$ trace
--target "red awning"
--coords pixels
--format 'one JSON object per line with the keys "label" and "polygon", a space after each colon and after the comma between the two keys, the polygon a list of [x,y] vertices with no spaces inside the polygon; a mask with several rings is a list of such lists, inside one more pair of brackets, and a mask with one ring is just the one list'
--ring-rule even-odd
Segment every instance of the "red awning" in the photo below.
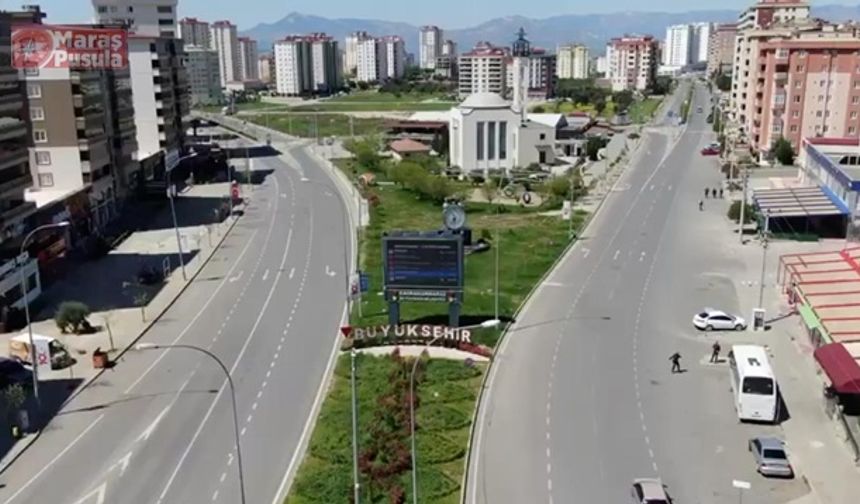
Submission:
{"label": "red awning", "polygon": [[846,394],[860,394],[860,367],[853,357],[841,343],[832,343],[819,348],[814,352],[814,356],[830,379],[834,389],[837,393]]}

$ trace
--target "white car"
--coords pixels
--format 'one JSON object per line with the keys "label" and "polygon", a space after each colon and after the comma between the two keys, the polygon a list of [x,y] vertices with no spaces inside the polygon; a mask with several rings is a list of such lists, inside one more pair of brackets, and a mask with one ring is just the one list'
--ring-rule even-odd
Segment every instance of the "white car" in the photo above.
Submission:
{"label": "white car", "polygon": [[698,329],[707,331],[716,330],[734,330],[741,331],[746,329],[747,325],[745,320],[738,316],[732,315],[722,311],[711,308],[705,308],[704,310],[693,317],[693,325]]}

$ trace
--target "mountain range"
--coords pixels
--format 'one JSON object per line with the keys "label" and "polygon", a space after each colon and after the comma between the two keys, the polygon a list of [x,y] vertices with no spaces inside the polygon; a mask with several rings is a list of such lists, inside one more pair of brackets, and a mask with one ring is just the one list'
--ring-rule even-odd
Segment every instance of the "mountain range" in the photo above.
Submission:
{"label": "mountain range", "polygon": [[[740,13],[736,10],[699,10],[678,13],[656,12],[622,12],[605,14],[562,15],[539,19],[516,16],[511,16],[493,19],[476,26],[463,29],[445,30],[445,38],[456,41],[461,52],[467,51],[478,41],[486,40],[497,45],[509,45],[520,27],[524,28],[533,46],[553,49],[559,44],[578,42],[589,46],[592,51],[602,52],[609,38],[626,34],[650,34],[662,39],[668,25],[696,22],[734,22]],[[348,34],[357,31],[365,31],[373,35],[398,35],[404,38],[408,52],[417,53],[419,27],[410,24],[370,19],[332,19],[292,12],[276,22],[259,24],[241,33],[258,41],[261,52],[270,51],[274,41],[287,35],[325,32],[342,42]],[[813,16],[833,21],[860,20],[860,6],[832,5],[813,6]]]}

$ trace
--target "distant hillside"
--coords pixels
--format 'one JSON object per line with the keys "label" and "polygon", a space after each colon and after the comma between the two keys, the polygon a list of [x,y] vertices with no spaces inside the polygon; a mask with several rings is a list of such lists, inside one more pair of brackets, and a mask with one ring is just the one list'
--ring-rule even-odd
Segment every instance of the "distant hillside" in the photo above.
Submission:
{"label": "distant hillside", "polygon": [[[533,45],[553,49],[559,44],[570,42],[581,42],[589,46],[593,51],[602,52],[607,40],[613,37],[625,34],[650,34],[663,39],[667,26],[682,23],[706,21],[715,22],[730,22],[736,20],[739,10],[701,10],[678,13],[644,12],[623,12],[607,14],[567,15],[538,19],[515,16],[493,19],[474,27],[447,31],[445,36],[457,42],[461,51],[467,50],[480,40],[486,40],[499,45],[508,45],[520,27],[525,28]],[[291,34],[304,34],[314,32],[324,32],[342,41],[350,33],[357,31],[366,31],[374,35],[399,35],[404,38],[408,52],[417,52],[418,38],[418,27],[405,23],[366,19],[331,19],[297,13],[291,13],[277,22],[260,24],[242,33],[259,41],[261,51],[270,51],[273,41]],[[813,7],[813,16],[834,21],[860,20],[860,6],[825,5]]]}

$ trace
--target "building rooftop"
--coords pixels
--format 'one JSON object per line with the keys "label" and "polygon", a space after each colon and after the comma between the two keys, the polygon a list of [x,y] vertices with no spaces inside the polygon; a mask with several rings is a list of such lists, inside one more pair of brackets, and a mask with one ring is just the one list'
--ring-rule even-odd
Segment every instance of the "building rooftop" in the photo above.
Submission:
{"label": "building rooftop", "polygon": [[390,144],[390,150],[403,154],[430,153],[431,149],[430,147],[420,142],[407,138],[396,140]]}
{"label": "building rooftop", "polygon": [[856,190],[860,190],[860,138],[818,138],[806,138],[803,143],[812,147],[815,152],[810,154],[819,158],[819,161],[827,161],[832,169],[841,174],[842,180]]}
{"label": "building rooftop", "polygon": [[499,95],[495,93],[484,92],[470,94],[460,105],[459,108],[484,109],[508,108],[512,105]]}

